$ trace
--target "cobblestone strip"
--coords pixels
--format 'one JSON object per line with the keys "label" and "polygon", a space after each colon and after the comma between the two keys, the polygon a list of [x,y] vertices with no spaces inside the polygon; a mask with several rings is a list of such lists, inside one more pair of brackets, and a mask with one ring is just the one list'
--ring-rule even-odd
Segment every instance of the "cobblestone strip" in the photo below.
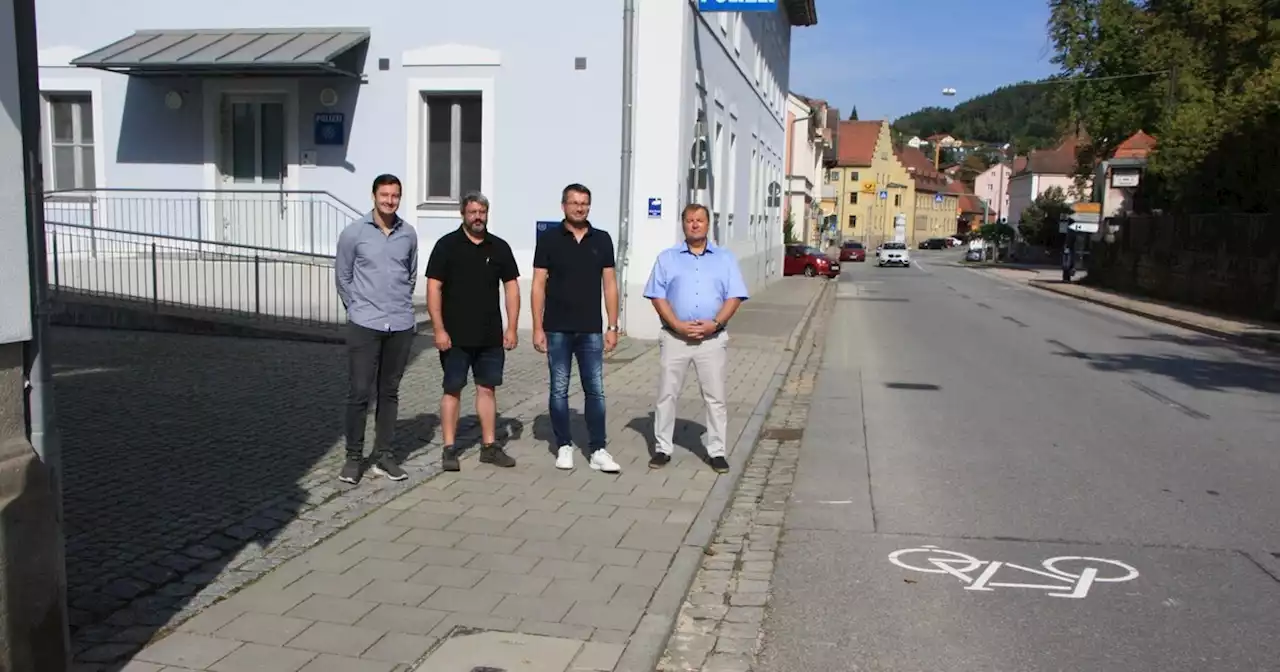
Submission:
{"label": "cobblestone strip", "polygon": [[828,292],[820,303],[767,419],[759,440],[735,492],[731,507],[724,515],[677,618],[677,624],[658,667],[659,672],[749,672],[759,650],[775,560],[813,390],[821,362],[828,316],[834,304],[835,292]]}

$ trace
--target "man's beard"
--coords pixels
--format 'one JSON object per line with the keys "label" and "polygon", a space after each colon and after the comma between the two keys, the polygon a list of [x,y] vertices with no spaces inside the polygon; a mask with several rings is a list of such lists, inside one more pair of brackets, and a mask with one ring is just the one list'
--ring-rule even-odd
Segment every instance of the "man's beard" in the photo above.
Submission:
{"label": "man's beard", "polygon": [[471,233],[477,235],[486,233],[487,223],[483,222],[468,222],[466,226]]}

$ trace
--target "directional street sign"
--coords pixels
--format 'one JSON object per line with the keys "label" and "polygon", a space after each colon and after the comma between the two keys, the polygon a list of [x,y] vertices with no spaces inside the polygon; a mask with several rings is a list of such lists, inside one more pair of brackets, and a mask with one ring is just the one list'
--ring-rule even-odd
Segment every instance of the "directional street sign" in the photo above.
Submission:
{"label": "directional street sign", "polygon": [[1063,217],[1060,223],[1059,232],[1072,231],[1082,233],[1096,233],[1099,229],[1100,215],[1096,213],[1088,213],[1074,212]]}

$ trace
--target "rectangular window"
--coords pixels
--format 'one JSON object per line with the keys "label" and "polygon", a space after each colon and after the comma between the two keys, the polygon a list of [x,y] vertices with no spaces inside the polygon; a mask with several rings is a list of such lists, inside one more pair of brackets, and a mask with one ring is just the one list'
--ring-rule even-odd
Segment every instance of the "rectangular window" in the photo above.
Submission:
{"label": "rectangular window", "polygon": [[894,203],[895,207],[901,206],[901,194],[895,194],[894,199]]}
{"label": "rectangular window", "polygon": [[480,95],[463,93],[433,94],[423,94],[420,156],[422,189],[426,202],[458,202],[466,193],[481,189],[482,155],[482,101]]}
{"label": "rectangular window", "polygon": [[91,94],[86,93],[50,93],[43,96],[44,107],[45,149],[43,160],[46,173],[46,182],[53,190],[82,189],[96,188],[95,160],[95,142]]}
{"label": "rectangular window", "polygon": [[858,202],[858,192],[854,191],[849,194],[849,203],[856,205]]}
{"label": "rectangular window", "polygon": [[856,228],[857,219],[856,215],[848,215],[848,228],[852,229]]}
{"label": "rectangular window", "polygon": [[850,179],[855,182],[859,180],[859,174],[857,171],[853,171],[850,175]]}

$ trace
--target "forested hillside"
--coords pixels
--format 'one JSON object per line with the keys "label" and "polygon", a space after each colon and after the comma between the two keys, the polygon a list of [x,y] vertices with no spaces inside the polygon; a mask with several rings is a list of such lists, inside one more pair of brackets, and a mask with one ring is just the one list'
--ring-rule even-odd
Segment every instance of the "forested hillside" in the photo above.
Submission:
{"label": "forested hillside", "polygon": [[906,137],[916,136],[924,138],[937,133],[947,133],[964,140],[997,143],[1012,142],[1020,152],[1029,149],[1054,145],[1060,137],[1063,124],[1062,106],[1055,103],[1055,90],[1059,86],[1049,85],[1029,86],[1025,83],[1004,87],[961,103],[954,108],[927,107],[897,119],[893,124],[893,129]]}

